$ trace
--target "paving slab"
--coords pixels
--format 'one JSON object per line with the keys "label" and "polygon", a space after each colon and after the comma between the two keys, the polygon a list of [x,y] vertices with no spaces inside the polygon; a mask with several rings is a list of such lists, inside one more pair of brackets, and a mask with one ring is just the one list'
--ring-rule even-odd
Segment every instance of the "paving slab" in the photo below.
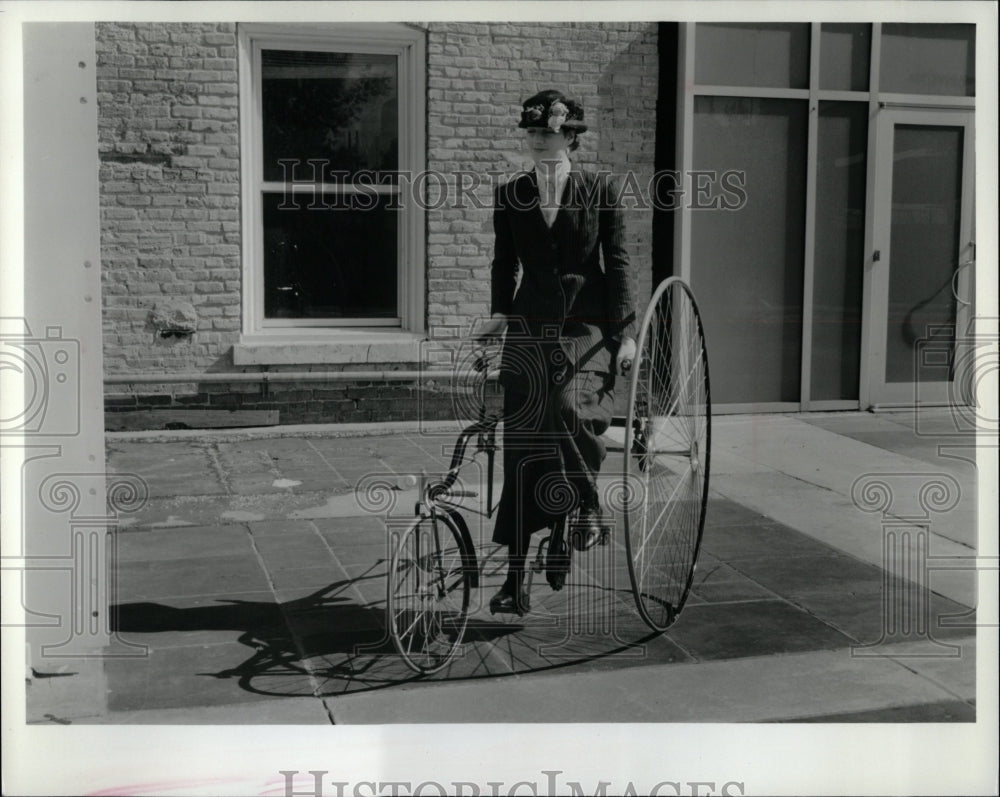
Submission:
{"label": "paving slab", "polygon": [[714,492],[710,492],[710,500],[706,507],[705,520],[705,528],[710,529],[727,526],[742,526],[750,528],[755,528],[762,525],[767,525],[772,521],[769,517],[753,509],[735,501],[730,500]]}
{"label": "paving slab", "polygon": [[677,665],[627,668],[611,674],[600,672],[575,673],[556,669],[531,678],[501,678],[430,686],[426,688],[344,695],[330,703],[336,724],[366,724],[404,721],[413,722],[736,722],[787,721],[828,713],[832,705],[844,712],[933,704],[953,700],[957,697],[888,658],[858,659],[841,650],[837,650]]}
{"label": "paving slab", "polygon": [[823,487],[850,496],[852,485],[866,470],[876,472],[893,472],[900,469],[901,463],[917,469],[927,469],[925,462],[914,460],[907,462],[897,454],[825,430],[791,416],[776,415],[772,416],[756,416],[752,423],[730,416],[718,417],[713,425],[713,445],[780,472],[799,478],[809,484]]}
{"label": "paving slab", "polygon": [[112,711],[101,717],[88,719],[87,724],[133,725],[331,725],[331,718],[323,701],[316,699],[266,697],[253,702],[216,706],[198,706],[190,708],[153,709],[133,711]]}
{"label": "paving slab", "polygon": [[177,558],[166,561],[152,561],[134,562],[119,568],[113,598],[118,602],[191,595],[225,595],[237,592],[264,590],[268,588],[267,577],[257,558],[251,554],[233,554],[229,556]]}
{"label": "paving slab", "polygon": [[28,724],[70,724],[102,715],[106,710],[106,694],[108,683],[102,660],[95,657],[90,658],[45,660],[34,662],[26,688],[25,719]]}
{"label": "paving slab", "polygon": [[848,646],[851,640],[818,618],[812,616],[781,600],[760,600],[721,604],[692,605],[684,610],[683,620],[668,631],[668,636],[701,661],[747,657],[822,649],[836,649]]}
{"label": "paving slab", "polygon": [[307,566],[298,566],[281,569],[270,569],[268,573],[272,588],[277,593],[289,590],[317,589],[326,587],[340,579],[340,572],[335,562],[332,558],[329,562]]}
{"label": "paving slab", "polygon": [[806,611],[819,617],[859,644],[872,644],[888,636],[901,643],[908,638],[923,638],[946,641],[959,637],[969,636],[970,628],[942,625],[946,618],[966,611],[966,607],[941,596],[930,594],[911,594],[906,597],[896,595],[891,603],[882,591],[856,594],[848,597],[842,589],[802,591],[791,599]]}
{"label": "paving slab", "polygon": [[220,472],[213,465],[209,450],[204,446],[183,442],[158,443],[152,446],[148,444],[119,442],[108,445],[106,451],[106,466],[110,472],[126,474],[134,473],[142,476],[148,485],[150,498],[160,497],[226,494],[226,489],[220,477]]}
{"label": "paving slab", "polygon": [[793,557],[835,555],[836,549],[814,538],[792,530],[789,526],[767,519],[766,522],[749,523],[720,526],[707,526],[703,535],[702,550],[722,561],[733,562],[751,559],[768,559]]}
{"label": "paving slab", "polygon": [[883,591],[884,577],[881,569],[853,558],[832,552],[816,555],[774,558],[752,558],[736,560],[733,564],[734,568],[756,582],[788,598],[799,598],[820,592],[838,591],[846,602],[856,595],[881,595]]}
{"label": "paving slab", "polygon": [[392,552],[388,542],[378,543],[370,545],[352,545],[338,544],[334,542],[335,558],[340,565],[352,572],[356,572],[356,568],[390,562]]}
{"label": "paving slab", "polygon": [[[773,473],[721,477],[713,481],[713,490],[730,500],[747,506],[768,516],[771,520],[793,529],[866,562],[898,572],[909,561],[902,553],[886,562],[883,518],[879,515],[859,510],[849,499],[831,490],[803,485],[801,481],[782,473]],[[938,570],[933,573],[933,589],[965,605],[973,605],[978,595],[973,572],[956,570],[950,571]],[[932,526],[928,542],[929,553],[933,556],[970,560],[976,549],[933,532],[936,526]],[[915,536],[909,542],[906,550],[914,556]]]}
{"label": "paving slab", "polygon": [[716,579],[711,576],[693,584],[691,588],[693,595],[698,601],[691,601],[690,606],[699,603],[729,603],[741,601],[751,601],[771,599],[777,596],[774,592],[744,576],[733,579]]}
{"label": "paving slab", "polygon": [[[288,517],[297,510],[324,504],[330,496],[338,494],[337,490],[315,493],[296,494],[284,490],[268,494],[233,495],[193,495],[152,498],[136,512],[120,515],[116,524],[125,531],[147,528],[187,526],[202,526],[228,523],[232,524],[276,518],[281,519]],[[348,488],[338,488],[342,495]]]}
{"label": "paving slab", "polygon": [[912,706],[901,706],[861,711],[825,714],[813,717],[797,718],[791,721],[801,723],[865,723],[869,722],[888,723],[913,723],[976,722],[976,706],[969,702],[950,700]]}
{"label": "paving slab", "polygon": [[282,555],[286,554],[300,556],[306,555],[310,553],[321,555],[329,553],[329,547],[317,534],[315,530],[306,528],[281,534],[250,534],[253,548],[265,563],[273,555]]}
{"label": "paving slab", "polygon": [[[356,508],[354,515],[344,518],[316,518],[311,521],[311,525],[326,539],[359,544],[371,544],[385,539],[386,533],[387,519],[383,513],[366,513]],[[405,528],[413,522],[413,517],[410,515],[396,519],[390,519],[394,528]]]}
{"label": "paving slab", "polygon": [[138,532],[116,534],[114,538],[115,555],[119,563],[165,561],[190,558],[193,551],[206,558],[246,555],[252,555],[251,539],[246,527],[242,525],[214,525],[210,526],[188,526],[153,529],[145,528]]}
{"label": "paving slab", "polygon": [[121,711],[225,705],[243,702],[256,702],[260,698],[241,684],[239,668],[255,651],[246,645],[235,642],[152,649],[147,657],[138,659],[110,659],[104,664],[108,680],[108,711]]}
{"label": "paving slab", "polygon": [[314,527],[311,523],[282,517],[283,518],[262,519],[258,521],[249,521],[246,525],[255,539],[268,535],[287,535],[300,533],[307,535],[312,535]]}
{"label": "paving slab", "polygon": [[315,535],[310,538],[298,539],[295,545],[275,546],[268,546],[262,549],[257,547],[257,553],[265,570],[273,576],[277,573],[290,570],[311,569],[322,567],[329,567],[335,564],[337,560],[330,548],[322,539]]}
{"label": "paving slab", "polygon": [[886,419],[920,435],[929,437],[961,435],[966,436],[971,436],[969,424],[970,412],[965,408],[944,407],[940,408],[913,408],[908,410],[883,412],[878,414]]}

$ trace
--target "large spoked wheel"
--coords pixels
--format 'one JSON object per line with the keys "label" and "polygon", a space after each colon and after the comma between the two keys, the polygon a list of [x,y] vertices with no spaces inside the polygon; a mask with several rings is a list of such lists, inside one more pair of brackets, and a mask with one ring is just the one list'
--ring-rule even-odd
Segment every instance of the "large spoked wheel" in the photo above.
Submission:
{"label": "large spoked wheel", "polygon": [[467,625],[470,596],[470,577],[463,561],[463,543],[458,530],[445,514],[435,513],[429,517],[421,517],[402,533],[393,551],[388,586],[387,605],[389,632],[396,648],[411,669],[421,673],[433,673],[445,667],[458,651]]}
{"label": "large spoked wheel", "polygon": [[643,318],[637,342],[637,355],[632,367],[628,413],[625,430],[623,510],[629,573],[638,611],[649,627],[662,632],[676,620],[689,594],[703,532],[709,480],[711,421],[708,362],[702,323],[693,294],[683,281],[673,276],[658,285]]}

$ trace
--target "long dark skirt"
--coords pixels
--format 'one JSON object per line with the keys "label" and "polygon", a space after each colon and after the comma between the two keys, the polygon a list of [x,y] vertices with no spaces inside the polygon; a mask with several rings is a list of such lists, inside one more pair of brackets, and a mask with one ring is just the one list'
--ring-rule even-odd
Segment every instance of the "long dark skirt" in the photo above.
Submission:
{"label": "long dark skirt", "polygon": [[596,480],[607,451],[600,438],[611,423],[614,401],[614,376],[606,373],[582,372],[571,376],[565,384],[552,386],[540,400],[507,389],[504,398],[503,463],[504,480],[493,537],[493,542],[514,546],[522,554],[526,552],[531,534],[549,526],[591,494],[596,495]]}

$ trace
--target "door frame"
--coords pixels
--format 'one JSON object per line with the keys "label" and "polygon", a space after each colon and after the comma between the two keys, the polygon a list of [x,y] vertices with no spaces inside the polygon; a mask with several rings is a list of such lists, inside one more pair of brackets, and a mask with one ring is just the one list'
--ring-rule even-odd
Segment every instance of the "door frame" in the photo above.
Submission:
{"label": "door frame", "polygon": [[[964,128],[958,263],[962,265],[974,258],[974,111],[964,108],[892,105],[882,102],[875,117],[874,174],[874,188],[871,215],[871,234],[866,242],[862,310],[863,314],[860,392],[861,407],[872,409],[950,404],[954,394],[953,383],[925,384],[918,398],[917,391],[918,383],[885,383],[887,344],[885,334],[888,310],[892,188],[895,126],[901,124]],[[960,339],[972,320],[973,312],[971,302],[958,301],[956,311],[956,342]],[[970,276],[959,270],[958,281],[967,282]]]}

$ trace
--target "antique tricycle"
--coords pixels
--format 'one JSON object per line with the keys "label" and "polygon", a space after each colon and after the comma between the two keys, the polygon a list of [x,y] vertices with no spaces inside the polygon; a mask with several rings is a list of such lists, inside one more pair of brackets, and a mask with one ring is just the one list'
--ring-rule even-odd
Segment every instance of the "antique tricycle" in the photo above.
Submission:
{"label": "antique tricycle", "polygon": [[[623,541],[605,533],[595,541],[574,533],[575,511],[571,509],[539,544],[532,570],[545,573],[551,587],[561,589],[569,570],[571,550],[585,550],[589,545],[615,543],[626,557],[636,607],[643,620],[656,632],[664,631],[678,618],[690,591],[702,537],[708,496],[711,432],[709,373],[703,326],[693,294],[685,282],[673,276],[658,285],[646,309],[638,333],[636,357],[630,368],[626,416],[615,419],[611,425],[623,431],[623,441],[608,447],[621,455],[619,503]],[[493,478],[499,414],[487,412],[486,387],[495,359],[484,349],[471,358],[467,371],[479,418],[460,432],[447,473],[421,481],[414,521],[393,533],[391,562],[387,583],[388,630],[397,650],[414,671],[433,674],[447,665],[460,647],[469,620],[471,590],[478,587],[481,574],[474,543],[462,513],[470,510],[458,500],[480,495],[463,488],[460,471],[480,453],[486,456],[486,518],[493,515]]]}

